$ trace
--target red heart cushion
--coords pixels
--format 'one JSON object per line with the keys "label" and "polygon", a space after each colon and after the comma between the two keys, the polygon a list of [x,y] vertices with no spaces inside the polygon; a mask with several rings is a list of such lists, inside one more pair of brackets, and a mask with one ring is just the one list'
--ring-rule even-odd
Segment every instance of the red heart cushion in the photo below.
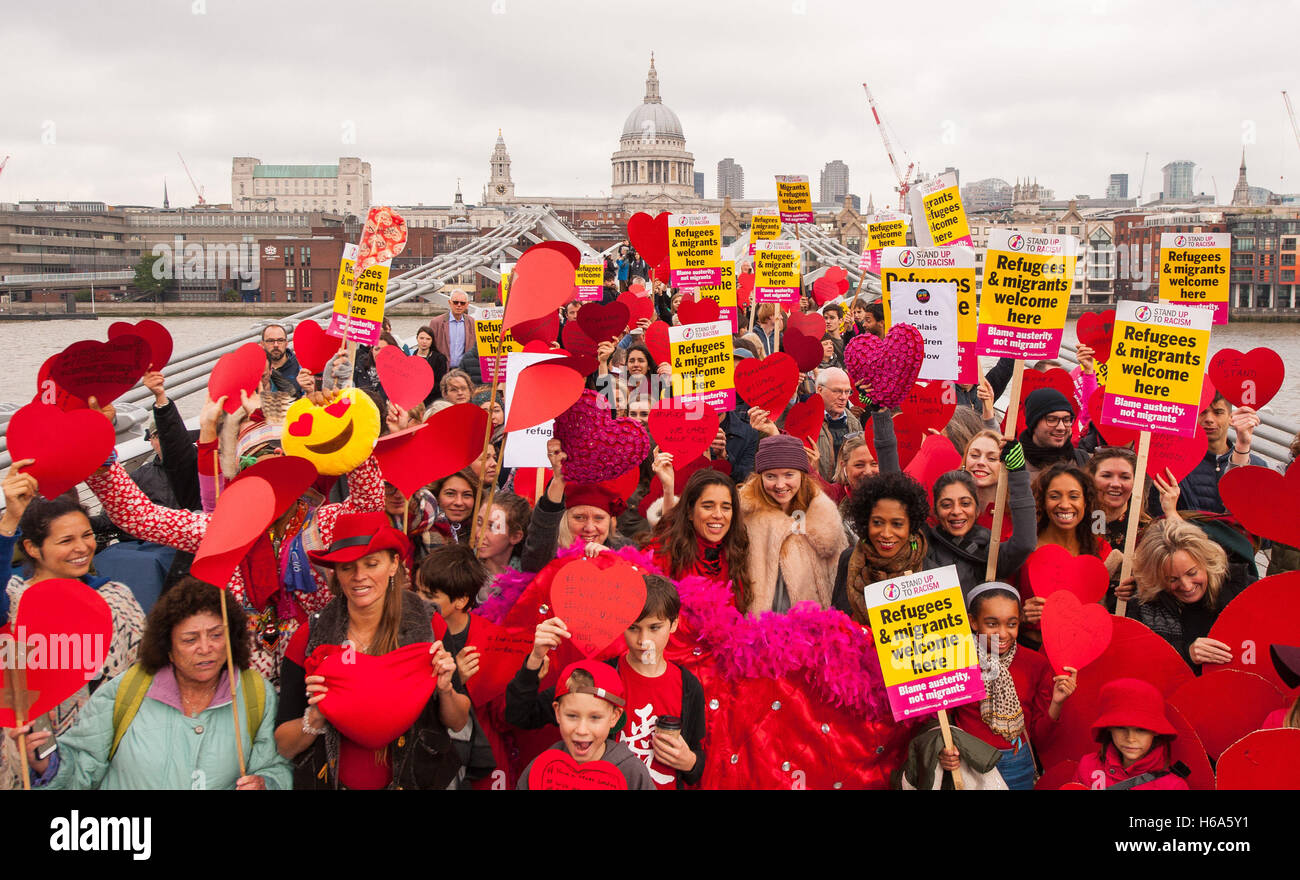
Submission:
{"label": "red heart cushion", "polygon": [[66,412],[53,405],[32,402],[16,411],[10,419],[6,429],[8,448],[13,460],[35,459],[34,463],[22,469],[36,478],[39,492],[50,500],[67,491],[100,467],[113,452],[116,434],[107,419],[98,412],[82,409]]}
{"label": "red heart cushion", "polygon": [[225,395],[224,411],[232,414],[242,406],[240,389],[251,395],[258,387],[267,364],[266,353],[259,344],[250,342],[222,356],[212,370],[208,382],[208,396],[214,401]]}
{"label": "red heart cushion", "polygon": [[685,296],[680,300],[677,311],[681,324],[710,323],[718,320],[720,309],[718,301],[707,297],[698,300],[691,296]]}
{"label": "red heart cushion", "polygon": [[[49,711],[76,693],[101,671],[106,661],[113,634],[112,613],[107,603],[97,591],[74,579],[48,579],[32,585],[21,595],[11,637],[26,644],[25,685],[29,704],[24,718],[29,720]],[[0,707],[0,727],[18,727],[14,706]],[[7,676],[15,675],[15,669],[0,669],[0,681],[7,683]],[[5,650],[11,658],[16,652],[15,643],[9,643]]]}
{"label": "red heart cushion", "polygon": [[1295,759],[1300,752],[1300,729],[1280,728],[1253,732],[1235,743],[1222,754],[1217,766],[1216,788],[1220,790],[1300,790],[1300,763]]}
{"label": "red heart cushion", "polygon": [[572,644],[586,657],[593,657],[622,635],[625,629],[636,621],[645,604],[646,588],[640,571],[622,560],[602,569],[586,558],[579,558],[562,566],[556,574],[551,586],[551,604],[555,614],[563,620],[572,637]]}
{"label": "red heart cushion", "polygon": [[445,408],[432,416],[422,425],[381,437],[376,444],[374,453],[385,479],[409,497],[420,487],[467,467],[481,454],[488,418],[486,411],[470,402]]}
{"label": "red heart cushion", "polygon": [[795,359],[796,365],[801,372],[808,372],[819,366],[823,358],[824,354],[820,338],[813,338],[806,335],[800,330],[791,328],[785,333],[781,340],[781,347]]}
{"label": "red heart cushion", "polygon": [[1256,729],[1270,712],[1283,707],[1287,702],[1277,687],[1259,675],[1233,668],[1219,668],[1184,684],[1169,697],[1169,702],[1178,708],[1196,730],[1211,759],[1216,760],[1232,744]]}
{"label": "red heart cushion", "polygon": [[1268,656],[1270,644],[1300,645],[1300,616],[1295,613],[1296,597],[1300,595],[1300,572],[1294,571],[1262,578],[1236,596],[1221,612],[1211,628],[1209,637],[1228,644],[1234,659],[1228,664],[1204,664],[1203,675],[1217,669],[1234,668],[1253,673],[1265,678],[1291,697],[1300,696],[1300,689],[1292,689],[1279,677]]}
{"label": "red heart cushion", "polygon": [[134,324],[123,321],[115,322],[109,326],[108,337],[110,341],[122,335],[135,335],[144,338],[150,349],[149,370],[160,370],[169,362],[173,349],[173,339],[170,333],[161,323],[146,318]]}
{"label": "red heart cushion", "polygon": [[647,427],[661,451],[673,454],[675,461],[689,461],[703,454],[709,447],[717,435],[718,423],[717,415],[707,405],[697,401],[694,405],[682,406],[670,399],[655,402],[650,409]]}
{"label": "red heart cushion", "polygon": [[1082,604],[1072,591],[1061,589],[1047,596],[1042,615],[1041,626],[1044,650],[1058,673],[1068,666],[1081,670],[1100,656],[1108,646],[1112,636],[1114,617],[1098,604]]}
{"label": "red heart cushion", "polygon": [[904,400],[918,377],[924,358],[924,341],[920,332],[913,326],[906,324],[895,324],[882,340],[869,333],[858,335],[849,344],[845,351],[846,370],[855,386],[865,383],[872,388],[874,401],[884,407],[895,407]]}
{"label": "red heart cushion", "polygon": [[315,320],[308,319],[302,321],[295,327],[293,337],[294,353],[301,367],[315,374],[321,373],[330,359],[336,354],[343,343],[343,339],[327,334]]}
{"label": "red heart cushion", "polygon": [[[1073,379],[1066,370],[1059,368],[1051,368],[1045,371],[1024,369],[1015,432],[1017,436],[1026,429],[1026,422],[1024,401],[1030,393],[1041,388],[1053,388],[1060,392],[1070,402],[1072,407],[1076,407]],[[1006,427],[1006,419],[1005,414],[1001,424],[1004,431]]]}
{"label": "red heart cushion", "polygon": [[1109,582],[1109,574],[1104,563],[1098,558],[1090,554],[1072,555],[1064,547],[1049,544],[1036,549],[1026,560],[1023,567],[1024,582],[1035,596],[1046,598],[1059,590],[1069,590],[1082,604],[1098,603],[1105,595]]}
{"label": "red heart cushion", "polygon": [[383,389],[388,398],[404,410],[410,410],[423,401],[433,387],[434,379],[433,370],[426,359],[417,355],[405,355],[398,346],[389,345],[380,350],[375,357],[376,370]]}
{"label": "red heart cushion", "polygon": [[798,438],[807,447],[816,447],[825,418],[825,404],[820,395],[814,395],[806,400],[790,407],[786,415],[785,433]]}
{"label": "red heart cushion", "polygon": [[614,764],[603,760],[591,761],[579,764],[566,752],[556,749],[548,749],[535,759],[529,772],[528,785],[529,790],[627,790],[628,786],[626,779]]}
{"label": "red heart cushion", "polygon": [[1076,327],[1076,331],[1079,342],[1094,349],[1094,358],[1099,363],[1106,363],[1110,357],[1116,312],[1113,308],[1099,312],[1086,312],[1079,316]]}
{"label": "red heart cushion", "polygon": [[644,212],[639,212],[630,217],[627,227],[629,241],[645,262],[651,266],[656,266],[668,258],[669,241],[668,224],[669,212],[662,212],[653,217]]}
{"label": "red heart cushion", "polygon": [[143,337],[132,334],[119,336],[107,342],[86,340],[69,345],[51,366],[51,378],[68,393],[87,401],[93,396],[99,405],[105,406],[132,388],[148,369],[152,353],[149,344]]}
{"label": "red heart cushion", "polygon": [[669,362],[671,357],[669,338],[669,328],[667,324],[661,321],[655,321],[646,328],[644,335],[644,341],[647,348],[656,362],[660,364]]}
{"label": "red heart cushion", "polygon": [[584,375],[568,365],[550,361],[532,364],[521,370],[515,381],[515,389],[505,427],[507,432],[527,429],[551,420],[574,404],[582,394],[585,380]]}
{"label": "red heart cushion", "polygon": [[1259,347],[1243,353],[1235,349],[1223,349],[1212,357],[1209,368],[1209,377],[1215,388],[1234,406],[1247,406],[1257,409],[1266,405],[1280,390],[1285,374],[1285,365],[1280,355],[1274,349]]}
{"label": "red heart cushion", "polygon": [[323,676],[328,692],[316,706],[343,736],[368,749],[381,749],[395,740],[411,727],[424,709],[436,686],[430,652],[431,642],[403,646],[382,656],[372,656],[347,650],[331,652],[310,674]]}
{"label": "red heart cushion", "polygon": [[524,252],[515,265],[510,278],[510,294],[505,306],[503,330],[508,330],[521,323],[543,317],[575,297],[575,267],[564,250],[534,245]]}
{"label": "red heart cushion", "polygon": [[737,360],[735,368],[735,387],[737,392],[750,407],[768,411],[774,420],[782,413],[794,393],[799,377],[799,369],[794,359],[786,353],[778,352],[761,359],[749,358]]}
{"label": "red heart cushion", "polygon": [[577,482],[599,482],[617,477],[640,464],[651,452],[650,436],[640,422],[631,417],[611,418],[608,400],[586,389],[575,404],[555,418],[553,436],[558,439],[567,457],[563,469],[566,480]]}

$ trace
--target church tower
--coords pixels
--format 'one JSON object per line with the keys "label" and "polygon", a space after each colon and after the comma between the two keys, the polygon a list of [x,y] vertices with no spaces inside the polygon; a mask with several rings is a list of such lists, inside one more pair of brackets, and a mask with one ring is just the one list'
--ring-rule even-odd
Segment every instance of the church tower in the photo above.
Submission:
{"label": "church tower", "polygon": [[1241,163],[1239,171],[1239,178],[1235,186],[1231,204],[1234,206],[1250,206],[1250,200],[1249,186],[1247,181],[1247,177],[1244,146],[1243,146]]}
{"label": "church tower", "polygon": [[511,179],[510,170],[511,160],[506,148],[500,128],[490,161],[490,176],[485,195],[485,202],[489,204],[513,201],[515,194],[514,184]]}

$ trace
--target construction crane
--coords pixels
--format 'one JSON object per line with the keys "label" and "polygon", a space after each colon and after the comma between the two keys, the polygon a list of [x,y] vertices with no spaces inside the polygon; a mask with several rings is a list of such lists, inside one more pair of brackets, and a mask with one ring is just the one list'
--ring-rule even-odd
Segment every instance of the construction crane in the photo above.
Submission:
{"label": "construction crane", "polygon": [[203,188],[197,185],[182,155],[178,152],[178,156],[190,182],[196,193],[199,206],[206,206],[206,202]]}
{"label": "construction crane", "polygon": [[1144,193],[1145,175],[1147,171],[1149,156],[1149,152],[1146,152],[1144,156],[1144,163],[1137,194],[1137,200],[1136,204],[1140,207]]}
{"label": "construction crane", "polygon": [[1297,143],[1300,147],[1300,124],[1298,124],[1291,100],[1286,90],[1282,90],[1282,94]]}
{"label": "construction crane", "polygon": [[915,162],[909,161],[905,172],[901,170],[899,162],[894,153],[894,148],[886,126],[882,119],[873,96],[867,84],[862,85],[889,159],[898,184],[895,188],[899,194],[898,211],[906,211],[907,195],[916,181],[913,177]]}
{"label": "construction crane", "polygon": [[9,160],[10,156],[7,155],[2,162],[0,160],[0,174],[2,174],[6,165]]}

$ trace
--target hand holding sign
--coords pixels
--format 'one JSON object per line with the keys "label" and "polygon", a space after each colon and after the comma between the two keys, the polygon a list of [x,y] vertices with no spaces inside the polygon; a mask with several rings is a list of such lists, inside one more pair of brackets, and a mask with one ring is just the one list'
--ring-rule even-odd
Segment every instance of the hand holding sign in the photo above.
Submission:
{"label": "hand holding sign", "polygon": [[646,591],[640,570],[621,560],[602,568],[585,558],[578,558],[566,564],[556,573],[551,586],[551,602],[555,615],[563,620],[572,636],[572,643],[586,658],[594,657],[622,635],[623,631],[636,620],[645,603]]}

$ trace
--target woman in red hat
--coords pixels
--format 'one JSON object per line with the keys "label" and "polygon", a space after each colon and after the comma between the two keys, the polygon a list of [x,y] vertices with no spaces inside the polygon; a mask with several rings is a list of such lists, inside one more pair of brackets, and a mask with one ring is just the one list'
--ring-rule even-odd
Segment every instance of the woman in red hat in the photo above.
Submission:
{"label": "woman in red hat", "polygon": [[556,439],[548,442],[548,454],[553,475],[544,495],[540,497],[531,517],[521,556],[521,569],[526,572],[538,572],[554,559],[559,549],[569,547],[576,539],[583,542],[587,556],[591,556],[603,549],[619,549],[632,543],[617,533],[615,520],[626,508],[626,501],[601,484],[567,484],[563,476],[563,464],[567,456]]}
{"label": "woman in red hat", "polygon": [[[275,742],[281,754],[295,763],[295,787],[360,789],[397,788],[444,789],[457,782],[461,766],[448,733],[469,735],[469,699],[453,690],[454,659],[433,636],[430,606],[407,588],[404,561],[412,552],[406,535],[388,525],[383,513],[340,515],[329,551],[309,553],[312,562],[331,571],[331,588],[335,598],[298,630],[290,644],[283,665]],[[411,728],[386,748],[375,752],[348,740],[326,721],[317,706],[327,692],[324,677],[306,674],[310,659],[329,654],[331,646],[342,646],[367,655],[384,655],[402,646],[430,642],[431,672],[438,680],[435,692]]]}
{"label": "woman in red hat", "polygon": [[1101,745],[1099,752],[1081,757],[1075,781],[1094,789],[1187,790],[1186,769],[1182,764],[1171,764],[1171,744],[1178,735],[1166,716],[1164,698],[1154,685],[1141,679],[1115,679],[1102,687],[1099,696],[1099,714],[1091,728],[1094,739]]}

